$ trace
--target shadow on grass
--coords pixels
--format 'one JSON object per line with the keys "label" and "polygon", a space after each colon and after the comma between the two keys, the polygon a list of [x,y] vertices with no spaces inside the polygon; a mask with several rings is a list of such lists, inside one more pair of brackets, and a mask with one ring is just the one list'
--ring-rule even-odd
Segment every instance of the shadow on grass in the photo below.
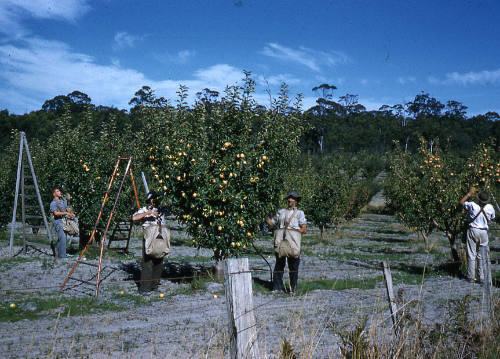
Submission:
{"label": "shadow on grass", "polygon": [[[194,265],[190,264],[174,262],[169,262],[165,261],[163,264],[163,268],[161,276],[162,279],[171,281],[175,283],[190,283],[200,278],[213,278],[214,276],[215,270],[213,266]],[[127,263],[121,263],[120,269],[128,273],[129,277],[125,281],[135,281],[137,286],[139,287],[141,276],[141,271],[142,269],[140,264],[136,262],[131,262]]]}

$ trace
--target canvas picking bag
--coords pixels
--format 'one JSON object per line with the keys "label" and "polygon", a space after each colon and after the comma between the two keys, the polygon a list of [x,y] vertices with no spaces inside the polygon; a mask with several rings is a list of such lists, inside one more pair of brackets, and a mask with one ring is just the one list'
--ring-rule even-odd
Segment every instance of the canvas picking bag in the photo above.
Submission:
{"label": "canvas picking bag", "polygon": [[170,252],[170,241],[171,233],[169,228],[156,224],[147,226],[143,230],[143,234],[145,242],[145,253],[151,257],[159,259],[163,257]]}
{"label": "canvas picking bag", "polygon": [[289,257],[298,258],[300,254],[301,240],[301,233],[297,230],[293,229],[279,228],[274,233],[274,243],[275,253],[280,257]]}
{"label": "canvas picking bag", "polygon": [[62,220],[62,225],[63,231],[69,235],[74,236],[79,236],[79,229],[78,224],[75,219],[65,216]]}
{"label": "canvas picking bag", "polygon": [[280,258],[285,257],[289,257],[298,258],[300,254],[301,238],[301,233],[297,230],[293,229],[289,229],[288,226],[298,210],[295,210],[290,217],[285,223],[285,227],[275,230],[274,235],[274,244],[275,252]]}
{"label": "canvas picking bag", "polygon": [[[78,224],[75,219],[67,215],[62,218],[62,228],[65,233],[71,236],[79,236],[79,228]],[[57,205],[59,211],[63,213],[63,211],[59,205]]]}

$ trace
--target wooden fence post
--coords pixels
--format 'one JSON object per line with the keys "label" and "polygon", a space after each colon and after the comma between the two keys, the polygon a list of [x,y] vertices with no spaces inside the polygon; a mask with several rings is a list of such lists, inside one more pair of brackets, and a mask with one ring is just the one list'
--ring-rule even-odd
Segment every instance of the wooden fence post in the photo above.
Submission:
{"label": "wooden fence post", "polygon": [[489,245],[485,245],[485,258],[483,258],[483,262],[484,260],[486,265],[484,269],[485,271],[484,276],[485,284],[484,282],[485,288],[487,305],[488,311],[488,315],[491,315],[493,312],[493,308],[492,287],[491,264]]}
{"label": "wooden fence post", "polygon": [[224,262],[224,269],[225,287],[227,308],[229,317],[230,356],[232,359],[253,358],[261,358],[257,339],[256,322],[253,310],[253,301],[251,272],[249,271],[248,258],[239,258],[235,259],[226,259]]}
{"label": "wooden fence post", "polygon": [[396,328],[397,320],[397,308],[394,295],[392,281],[392,277],[389,266],[386,261],[382,262],[385,282],[386,287],[387,291],[389,305],[395,334],[397,334],[397,326]]}

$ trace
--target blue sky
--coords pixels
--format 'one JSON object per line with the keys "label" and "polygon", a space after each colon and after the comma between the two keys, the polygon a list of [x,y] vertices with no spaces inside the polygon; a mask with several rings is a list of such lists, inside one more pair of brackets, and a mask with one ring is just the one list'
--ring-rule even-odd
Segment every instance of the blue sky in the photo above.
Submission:
{"label": "blue sky", "polygon": [[388,1],[266,0],[168,0],[163,1],[111,0],[0,0],[0,108],[19,114],[39,109],[45,100],[77,90],[87,93],[95,104],[129,109],[128,102],[142,85],[148,85],[162,96],[173,99],[180,83],[189,87],[192,96],[203,88],[219,90],[240,81],[244,70],[250,70],[257,83],[257,98],[264,106],[269,103],[267,89],[275,96],[282,81],[288,84],[292,94],[304,94],[304,108],[312,107],[317,96],[310,90],[323,82],[337,86],[334,97],[350,94],[358,94],[360,103],[373,110],[384,104],[406,103],[423,90],[442,102],[457,100],[469,107],[468,115],[500,110],[500,0]]}

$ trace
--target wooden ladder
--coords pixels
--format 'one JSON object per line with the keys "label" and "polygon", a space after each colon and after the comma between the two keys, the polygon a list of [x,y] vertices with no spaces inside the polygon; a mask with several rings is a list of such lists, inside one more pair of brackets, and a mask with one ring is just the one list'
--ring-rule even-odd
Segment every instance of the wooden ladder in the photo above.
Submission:
{"label": "wooden ladder", "polygon": [[[17,173],[16,185],[9,246],[12,255],[13,248],[15,227],[19,197],[21,200],[21,215],[23,247],[14,256],[22,252],[28,252],[29,249],[33,249],[41,253],[48,255],[55,255],[51,249],[52,239],[52,233],[48,223],[40,193],[25,133],[20,131],[20,142]],[[48,243],[39,242],[41,238],[44,240],[48,239]],[[40,235],[42,229],[45,229],[46,234]],[[38,205],[36,204],[37,199]]]}
{"label": "wooden ladder", "polygon": [[[61,293],[64,289],[64,288],[73,289],[82,285],[89,285],[95,287],[95,296],[98,297],[101,282],[109,276],[117,268],[111,267],[105,267],[113,269],[110,272],[103,276],[102,274],[103,268],[102,262],[105,242],[116,208],[121,191],[125,180],[128,174],[130,173],[131,180],[136,202],[137,208],[140,208],[139,202],[131,165],[132,158],[128,157],[118,157],[117,161],[112,174],[93,230],[91,236],[84,249],[83,249],[64,282],[60,288]],[[109,199],[110,191],[120,165],[121,161],[126,161],[126,167],[117,192],[115,200],[100,241],[100,253],[98,263],[92,263],[84,260],[84,254],[93,242],[97,230],[107,201]],[[90,279],[86,279],[78,278],[73,276],[76,268],[80,263],[97,269],[97,272],[93,274]],[[70,280],[77,283],[73,285],[67,285]]]}

